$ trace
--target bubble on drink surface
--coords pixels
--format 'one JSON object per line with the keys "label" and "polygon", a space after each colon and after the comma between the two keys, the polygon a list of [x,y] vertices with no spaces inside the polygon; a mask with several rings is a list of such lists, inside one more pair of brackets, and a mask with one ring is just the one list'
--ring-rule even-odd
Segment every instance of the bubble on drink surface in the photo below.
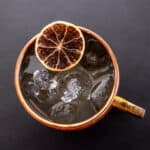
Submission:
{"label": "bubble on drink surface", "polygon": [[68,124],[66,123],[71,123],[75,122],[76,118],[76,114],[77,108],[75,104],[71,103],[58,102],[57,104],[53,105],[50,109],[50,119],[55,122],[59,123],[63,123]]}
{"label": "bubble on drink surface", "polygon": [[113,80],[112,76],[104,75],[106,76],[103,76],[99,82],[94,85],[90,93],[89,98],[98,108],[101,108],[106,101],[109,97],[113,86]]}
{"label": "bubble on drink surface", "polygon": [[92,78],[85,69],[80,66],[77,67],[77,68],[70,70],[66,72],[60,73],[58,79],[59,77],[59,88],[58,88],[60,92],[59,91],[60,95],[62,101],[68,103],[74,100],[83,99],[87,99],[88,94],[92,85]]}

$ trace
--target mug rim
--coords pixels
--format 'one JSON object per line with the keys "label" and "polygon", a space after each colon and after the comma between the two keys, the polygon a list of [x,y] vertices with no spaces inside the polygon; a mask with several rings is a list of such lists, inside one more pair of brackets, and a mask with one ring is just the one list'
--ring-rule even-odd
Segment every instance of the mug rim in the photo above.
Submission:
{"label": "mug rim", "polygon": [[28,41],[27,42],[21,51],[17,59],[15,68],[14,77],[14,83],[17,95],[22,105],[29,115],[33,117],[35,120],[48,127],[49,127],[61,130],[78,130],[86,128],[94,124],[102,119],[108,112],[111,108],[114,96],[116,96],[118,90],[119,84],[119,80],[120,78],[119,73],[119,69],[116,57],[114,53],[109,45],[101,36],[87,28],[79,26],[79,27],[81,30],[82,31],[92,35],[93,36],[103,45],[110,57],[114,68],[114,83],[112,91],[105,105],[95,114],[91,117],[83,121],[75,123],[69,124],[63,124],[57,123],[50,121],[39,115],[28,105],[25,99],[21,90],[19,76],[22,63],[22,62],[27,51],[29,46],[34,42],[38,34],[33,37]]}

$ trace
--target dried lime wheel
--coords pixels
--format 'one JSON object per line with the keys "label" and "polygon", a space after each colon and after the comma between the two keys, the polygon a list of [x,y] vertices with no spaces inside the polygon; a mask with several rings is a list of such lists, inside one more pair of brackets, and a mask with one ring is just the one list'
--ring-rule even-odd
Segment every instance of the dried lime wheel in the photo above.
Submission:
{"label": "dried lime wheel", "polygon": [[56,21],[51,23],[44,27],[37,37],[35,45],[35,52],[38,59],[46,68],[52,71],[65,71],[70,69],[79,63],[84,53],[85,45],[85,43],[83,35],[78,26],[74,25],[74,24],[62,21]]}

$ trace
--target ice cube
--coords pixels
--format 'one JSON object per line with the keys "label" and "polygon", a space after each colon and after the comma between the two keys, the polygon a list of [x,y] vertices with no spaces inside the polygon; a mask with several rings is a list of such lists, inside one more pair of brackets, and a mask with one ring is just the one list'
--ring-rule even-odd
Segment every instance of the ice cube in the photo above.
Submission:
{"label": "ice cube", "polygon": [[77,109],[75,104],[60,102],[58,102],[58,103],[52,106],[50,110],[50,119],[55,122],[58,123],[66,123],[64,124],[69,123],[73,123],[76,119],[76,113]]}
{"label": "ice cube", "polygon": [[[52,105],[58,102],[58,98],[57,94],[58,96],[57,91],[58,93],[57,86],[58,84],[55,78],[48,78],[47,76],[46,80],[44,77],[45,81],[41,81],[42,84],[43,82],[42,87],[42,88],[39,89],[39,96],[38,94],[36,97],[39,101],[42,101],[48,103],[50,105]],[[43,88],[43,85],[43,84],[47,85]],[[37,86],[38,85],[34,85],[36,88]],[[39,88],[39,85],[38,87]]]}
{"label": "ice cube", "polygon": [[81,90],[81,87],[79,81],[75,78],[71,79],[69,82],[68,80],[67,87],[67,88],[64,92],[64,94],[61,98],[62,101],[66,103],[68,103],[78,98],[80,90]]}
{"label": "ice cube", "polygon": [[24,79],[23,80],[23,87],[26,95],[33,98],[35,100],[41,103],[46,103],[51,105],[57,103],[58,99],[57,94],[57,82],[53,75],[49,74],[47,70],[36,70],[33,75],[28,73],[25,73],[24,77],[26,78]]}
{"label": "ice cube", "polygon": [[111,93],[113,85],[113,78],[111,76],[107,76],[107,75],[101,79],[97,84],[95,84],[90,93],[89,98],[91,101],[95,103],[98,108],[101,108],[108,98]]}
{"label": "ice cube", "polygon": [[78,95],[73,92],[69,90],[65,90],[64,93],[64,94],[61,98],[62,101],[66,103],[69,103],[78,98]]}
{"label": "ice cube", "polygon": [[67,86],[68,90],[69,90],[77,95],[79,95],[79,93],[81,89],[80,83],[78,79],[77,78],[73,78],[67,83]]}
{"label": "ice cube", "polygon": [[36,70],[35,72],[34,70],[33,77],[33,78],[35,86],[41,90],[47,90],[49,85],[49,74],[47,70]]}
{"label": "ice cube", "polygon": [[32,76],[32,74],[25,73],[24,79],[23,82],[23,88],[26,96],[30,97],[35,100],[36,100],[41,103],[43,103],[45,101],[46,97],[46,92],[41,90],[36,86],[35,86]]}
{"label": "ice cube", "polygon": [[74,100],[83,99],[87,99],[87,97],[89,93],[90,89],[92,85],[92,79],[91,77],[85,69],[80,66],[81,67],[77,67],[71,70],[61,74],[58,81],[59,83],[59,93],[62,101],[68,103]]}
{"label": "ice cube", "polygon": [[103,45],[102,46],[100,42],[96,40],[91,38],[91,40],[90,38],[87,42],[87,47],[85,53],[81,62],[81,63],[87,70],[91,70],[96,69],[102,66],[110,63],[111,61],[110,57],[108,55],[106,50]]}

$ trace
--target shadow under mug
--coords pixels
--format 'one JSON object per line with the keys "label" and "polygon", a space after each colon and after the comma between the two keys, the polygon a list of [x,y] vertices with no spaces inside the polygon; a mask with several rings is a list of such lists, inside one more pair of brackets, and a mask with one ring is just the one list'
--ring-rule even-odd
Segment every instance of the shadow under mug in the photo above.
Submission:
{"label": "shadow under mug", "polygon": [[32,110],[32,109],[27,103],[22,93],[19,79],[20,71],[22,63],[22,62],[27,51],[31,44],[32,44],[35,42],[36,36],[35,36],[30,40],[27,43],[22,50],[17,60],[15,70],[14,78],[14,82],[17,94],[21,103],[27,112],[36,120],[42,124],[47,126],[50,127],[61,130],[78,130],[86,128],[94,124],[102,119],[107,113],[111,108],[111,107],[115,107],[119,109],[130,113],[131,114],[136,116],[142,118],[144,117],[145,111],[144,109],[132,103],[121,97],[117,96],[116,97],[117,93],[119,84],[119,70],[117,60],[111,48],[107,42],[100,36],[98,35],[94,32],[88,29],[83,27],[79,27],[81,30],[82,31],[87,33],[91,35],[97,39],[104,47],[109,55],[112,61],[114,69],[114,83],[113,88],[111,94],[103,108],[99,110],[100,111],[90,118],[84,121],[78,123],[68,124],[61,124],[53,122],[50,121],[45,119]]}

